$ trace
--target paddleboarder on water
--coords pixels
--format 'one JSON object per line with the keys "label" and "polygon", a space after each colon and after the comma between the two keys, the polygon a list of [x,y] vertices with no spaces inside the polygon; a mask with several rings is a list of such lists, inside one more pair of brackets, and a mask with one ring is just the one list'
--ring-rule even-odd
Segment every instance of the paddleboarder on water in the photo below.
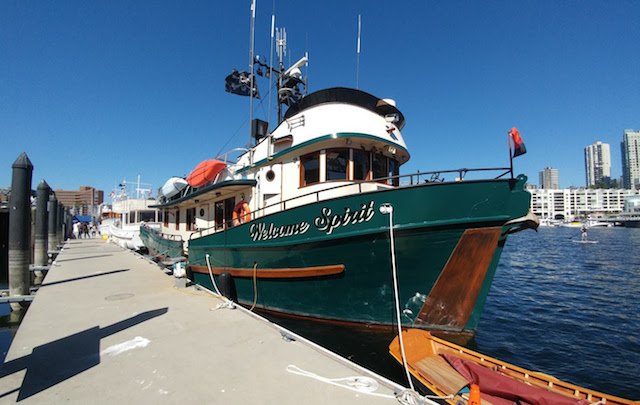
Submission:
{"label": "paddleboarder on water", "polygon": [[583,224],[581,228],[581,234],[582,232],[581,239],[584,242],[586,242],[588,237],[587,236],[587,229],[586,225]]}

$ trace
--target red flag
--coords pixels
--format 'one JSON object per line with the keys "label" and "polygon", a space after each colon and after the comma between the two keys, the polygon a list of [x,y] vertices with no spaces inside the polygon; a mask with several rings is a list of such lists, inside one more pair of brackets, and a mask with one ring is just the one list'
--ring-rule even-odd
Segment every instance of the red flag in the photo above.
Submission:
{"label": "red flag", "polygon": [[524,144],[517,128],[513,127],[509,132],[509,136],[510,136],[514,143],[514,148],[513,157],[516,157],[522,155],[526,153],[526,148]]}

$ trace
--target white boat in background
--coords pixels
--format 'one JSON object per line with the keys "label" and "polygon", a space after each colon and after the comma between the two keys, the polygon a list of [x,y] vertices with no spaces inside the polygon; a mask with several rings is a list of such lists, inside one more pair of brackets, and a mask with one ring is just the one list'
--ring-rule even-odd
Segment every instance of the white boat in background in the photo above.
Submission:
{"label": "white boat in background", "polygon": [[554,219],[548,218],[543,218],[545,219],[540,219],[540,226],[545,227],[558,227],[562,225],[562,221]]}
{"label": "white boat in background", "polygon": [[600,221],[595,219],[588,219],[585,224],[588,228],[601,227],[613,227],[614,225],[613,223],[609,222]]}
{"label": "white boat in background", "polygon": [[562,227],[576,228],[580,228],[583,226],[583,222],[573,221],[571,222],[564,222],[559,225]]}
{"label": "white boat in background", "polygon": [[[108,235],[108,239],[122,247],[134,250],[138,250],[144,246],[140,236],[140,225],[145,224],[151,228],[159,229],[162,221],[162,212],[150,207],[157,202],[151,196],[151,186],[140,182],[140,175],[136,183],[124,181],[110,195],[113,199],[110,210],[104,210],[99,227],[101,235]],[[131,193],[127,192],[127,186],[131,187],[135,186]]]}

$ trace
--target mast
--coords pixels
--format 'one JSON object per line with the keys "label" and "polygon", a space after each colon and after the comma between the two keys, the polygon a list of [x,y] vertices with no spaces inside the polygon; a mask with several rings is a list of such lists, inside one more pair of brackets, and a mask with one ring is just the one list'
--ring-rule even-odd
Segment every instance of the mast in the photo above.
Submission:
{"label": "mast", "polygon": [[359,89],[359,76],[360,56],[360,48],[361,28],[361,16],[359,13],[358,18],[358,26],[357,47],[357,58],[356,79],[356,89]]}
{"label": "mast", "polygon": [[[250,62],[249,66],[250,78],[250,92],[249,96],[250,100],[250,114],[249,121],[251,124],[253,117],[253,98],[254,80],[255,80],[253,72],[254,72],[254,62],[255,32],[256,3],[256,0],[252,0],[251,11],[250,37]],[[251,134],[250,136],[250,142],[251,140]]]}

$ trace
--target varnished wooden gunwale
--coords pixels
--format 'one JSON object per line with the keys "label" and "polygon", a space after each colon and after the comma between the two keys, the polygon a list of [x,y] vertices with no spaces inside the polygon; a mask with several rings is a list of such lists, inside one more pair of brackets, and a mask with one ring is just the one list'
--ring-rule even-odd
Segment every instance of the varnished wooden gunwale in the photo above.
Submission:
{"label": "varnished wooden gunwale", "polygon": [[[513,378],[524,383],[578,400],[585,399],[593,403],[600,401],[609,405],[640,405],[640,401],[629,400],[582,387],[559,380],[552,376],[542,373],[528,370],[479,353],[436,337],[426,331],[415,329],[408,329],[402,332],[408,366],[412,375],[428,388],[439,395],[448,395],[457,393],[446,392],[438,386],[436,381],[426,380],[424,374],[420,372],[419,363],[424,359],[430,356],[438,356],[442,354],[449,354],[472,362]],[[390,353],[398,362],[402,363],[398,338],[396,337],[389,346]],[[461,399],[459,395],[447,402],[454,405]]]}
{"label": "varnished wooden gunwale", "polygon": [[[218,275],[224,272],[228,272],[231,276],[243,278],[274,279],[308,278],[313,277],[319,277],[335,275],[343,273],[345,269],[345,265],[340,264],[336,265],[331,265],[300,268],[279,268],[265,269],[217,267],[211,267],[211,273]],[[189,266],[193,272],[200,273],[209,274],[208,266],[194,265]]]}

